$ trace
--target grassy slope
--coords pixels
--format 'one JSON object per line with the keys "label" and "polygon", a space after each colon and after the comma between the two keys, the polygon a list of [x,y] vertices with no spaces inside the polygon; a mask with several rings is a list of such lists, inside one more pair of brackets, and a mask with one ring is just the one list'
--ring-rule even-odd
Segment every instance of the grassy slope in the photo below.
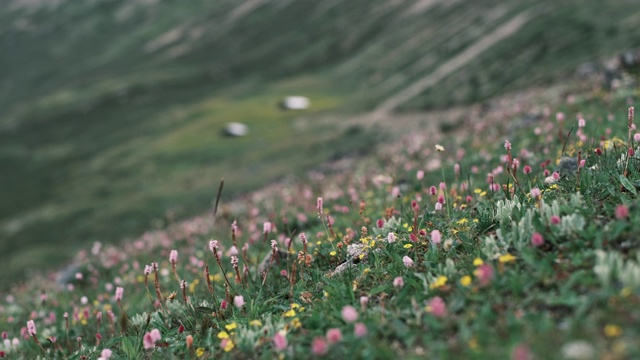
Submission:
{"label": "grassy slope", "polygon": [[[150,232],[133,243],[92,249],[93,255],[79,255],[77,271],[84,276],[64,291],[40,277],[11,292],[12,297],[0,309],[0,328],[7,329],[9,338],[16,337],[28,319],[35,320],[43,350],[28,336],[12,349],[3,348],[12,356],[32,358],[45,351],[47,356],[95,357],[105,348],[113,350],[113,358],[303,358],[311,353],[326,358],[489,358],[632,358],[638,353],[637,304],[640,299],[640,262],[637,239],[639,209],[635,184],[640,180],[640,156],[631,158],[626,179],[618,160],[627,150],[627,104],[639,95],[637,88],[624,87],[611,94],[592,84],[580,88],[563,86],[562,90],[574,95],[573,102],[560,101],[554,88],[537,96],[504,98],[483,115],[469,109],[469,123],[445,137],[431,129],[414,128],[403,140],[381,143],[375,157],[348,162],[341,170],[321,170],[302,182],[276,184],[244,198],[220,212],[216,227],[212,229],[209,214],[177,225],[166,231]],[[266,237],[283,250],[291,233],[306,232],[313,261],[307,266],[293,259],[273,263],[264,282],[258,271],[259,260],[270,251],[262,232],[263,221],[271,221],[275,227]],[[561,155],[578,155],[587,162],[578,175],[568,173],[555,184],[544,184],[544,162],[551,171]],[[240,258],[244,285],[237,283],[226,251],[233,245],[228,225],[238,219],[237,247],[249,246]],[[349,259],[346,244],[366,244],[367,258],[342,275],[327,276],[335,266]],[[158,286],[165,297],[175,290],[177,300],[155,303],[154,274],[145,289],[142,264],[159,262]],[[502,170],[506,137],[512,142],[512,155],[520,160],[517,180]],[[438,197],[430,195],[430,186],[444,181],[447,191],[437,190],[446,200],[442,211],[433,210]],[[577,126],[578,113],[586,120],[582,141],[574,130],[565,142],[555,140]],[[219,238],[221,271],[207,245],[210,238]],[[159,329],[162,339],[145,349],[143,337],[153,329]],[[350,305],[367,334],[356,335],[354,321],[343,312]],[[171,249],[178,249],[175,278],[168,260]],[[208,291],[203,266],[210,266],[213,294]],[[113,298],[114,284],[125,289],[120,305]],[[489,191],[486,173],[495,173],[496,192]],[[324,197],[323,215],[319,220],[315,195]],[[532,234],[539,233],[545,241],[541,247],[532,246]],[[178,284],[181,279],[187,280],[186,304]],[[329,331],[342,333],[342,338],[331,345]],[[305,251],[296,234],[291,250]],[[555,111],[563,111],[567,118],[562,124],[555,120]],[[543,191],[538,201],[529,195],[534,186]],[[243,296],[244,306],[232,306],[236,296]],[[111,309],[120,320],[112,323],[107,316]],[[548,114],[524,120],[548,107]],[[444,144],[445,152],[434,151],[434,143]],[[434,243],[435,229],[442,234],[442,242]],[[417,170],[427,170],[424,179],[416,179]],[[69,330],[60,314],[69,312]],[[34,296],[41,291],[47,295],[46,303]],[[453,164],[460,164],[461,176],[455,176]],[[533,168],[529,175],[522,174],[525,164]],[[394,286],[395,278],[403,278],[404,286]],[[393,243],[387,242],[389,231],[396,235]],[[559,216],[560,224],[552,224],[551,215]],[[44,340],[55,335],[57,346]],[[230,279],[227,295],[223,273]],[[96,333],[101,333],[102,341],[96,346]],[[401,196],[391,196],[397,185]],[[188,348],[187,336],[195,342]],[[407,267],[405,256],[414,263]],[[82,347],[74,341],[81,336]],[[619,213],[622,205],[628,214]]]}
{"label": "grassy slope", "polygon": [[[295,93],[311,96],[314,110],[302,116],[313,119],[330,114],[345,114],[369,108],[424,75],[515,14],[539,2],[510,3],[462,1],[447,5],[438,4],[425,13],[410,13],[410,4],[363,0],[344,2],[266,2],[255,11],[241,14],[233,2],[198,1],[185,4],[164,1],[149,5],[133,5],[126,1],[64,2],[54,7],[16,7],[4,4],[0,9],[0,79],[0,161],[1,171],[0,235],[2,251],[9,256],[9,278],[26,268],[45,262],[58,263],[79,243],[118,239],[164,222],[169,211],[179,218],[198,213],[208,206],[216,180],[224,175],[228,180],[227,196],[238,194],[290,172],[297,172],[350,150],[366,148],[368,134],[350,140],[323,123],[301,132],[293,125],[298,114],[278,112],[273,105],[283,95]],[[625,2],[605,5],[598,1],[565,2],[557,8],[551,0],[540,5],[549,11],[509,39],[445,80],[441,85],[404,105],[403,109],[430,108],[483,99],[508,90],[549,80],[554,76],[573,70],[577,64],[638,44],[637,12]],[[233,120],[250,123],[254,136],[236,142],[217,136],[223,123]],[[150,50],[154,40],[174,29],[179,34],[176,41]],[[606,12],[614,17],[596,16]]]}

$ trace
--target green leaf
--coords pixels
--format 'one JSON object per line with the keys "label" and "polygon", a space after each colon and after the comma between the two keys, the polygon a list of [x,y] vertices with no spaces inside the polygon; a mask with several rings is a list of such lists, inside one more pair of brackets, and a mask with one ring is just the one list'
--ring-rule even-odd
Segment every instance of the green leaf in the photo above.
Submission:
{"label": "green leaf", "polygon": [[627,178],[622,175],[620,175],[619,178],[620,181],[625,188],[632,193],[637,196],[637,192],[634,186]]}

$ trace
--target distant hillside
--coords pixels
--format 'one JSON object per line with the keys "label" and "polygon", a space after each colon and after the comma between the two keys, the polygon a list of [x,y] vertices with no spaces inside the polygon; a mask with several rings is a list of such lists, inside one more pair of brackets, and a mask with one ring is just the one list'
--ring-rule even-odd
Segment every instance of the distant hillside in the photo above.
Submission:
{"label": "distant hillside", "polygon": [[[336,127],[352,114],[377,110],[383,115],[393,112],[440,108],[479,101],[510,91],[557,81],[574,72],[579,64],[609,57],[620,51],[640,46],[640,12],[636,1],[518,1],[426,0],[418,1],[358,0],[301,1],[289,0],[218,1],[104,0],[87,1],[53,0],[12,0],[0,2],[0,250],[9,260],[5,279],[21,273],[27,268],[58,264],[69,256],[67,251],[95,240],[112,241],[204,210],[209,204],[219,178],[227,178],[226,196],[233,196],[289,173],[298,173],[332,158],[355,152],[365,154],[380,135],[358,127]],[[295,94],[311,97],[312,109],[306,112],[283,112],[275,106],[283,96]],[[240,139],[222,138],[219,130],[230,120],[249,124],[251,136]]]}

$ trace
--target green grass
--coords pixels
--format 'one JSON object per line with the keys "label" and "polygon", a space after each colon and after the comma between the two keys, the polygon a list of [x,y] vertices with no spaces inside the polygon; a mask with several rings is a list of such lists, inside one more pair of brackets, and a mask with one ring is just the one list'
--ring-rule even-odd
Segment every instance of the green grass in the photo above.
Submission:
{"label": "green grass", "polygon": [[[485,130],[457,129],[442,139],[424,129],[414,129],[402,140],[376,142],[376,155],[360,158],[345,169],[317,170],[315,174],[273,184],[234,202],[223,201],[213,226],[209,213],[118,245],[92,245],[61,285],[39,276],[10,292],[0,308],[0,328],[19,344],[1,349],[14,358],[98,356],[103,349],[112,350],[112,359],[221,358],[405,358],[575,358],[578,351],[583,358],[633,358],[638,351],[637,304],[640,299],[640,243],[633,237],[639,230],[640,149],[627,125],[627,98],[633,87],[607,93],[594,87],[565,86],[565,91],[576,95],[574,103],[511,98],[477,121]],[[520,108],[510,114],[517,120],[546,105],[551,112],[532,123],[504,124],[503,109]],[[586,162],[578,173],[556,168],[555,163],[563,156],[578,156]],[[505,139],[510,140],[512,157],[520,160],[520,167],[513,174],[507,171]],[[29,319],[38,327],[36,336],[18,337]],[[233,245],[240,249],[239,268],[235,272],[228,251]],[[342,274],[330,274],[338,265],[351,261],[355,263]],[[557,182],[546,181],[545,169],[562,174]],[[158,272],[144,275],[144,265],[157,262]],[[182,147],[189,131],[169,139]],[[123,287],[124,295],[120,303],[114,299],[115,287]],[[144,341],[155,328],[160,334],[160,340]],[[577,114],[584,116],[586,126],[578,132]],[[349,256],[348,247],[360,247],[362,255]],[[564,111],[566,122],[556,122],[555,112]],[[178,250],[174,269],[169,260],[171,250]],[[208,247],[213,238],[221,248],[212,253]],[[290,256],[274,256],[271,244]],[[263,222],[271,222],[275,227],[263,234]],[[441,211],[435,208],[440,196],[445,200]],[[417,170],[427,170],[424,179],[417,179]],[[534,187],[542,191],[539,199],[531,195]],[[444,145],[444,152],[435,151],[434,142]],[[630,148],[637,153],[621,163]],[[205,266],[210,270],[211,289],[207,283]],[[460,164],[460,175],[453,172],[455,163]],[[237,219],[238,230],[234,233],[231,223]],[[320,217],[317,198],[323,198]],[[217,100],[205,106],[220,106]],[[397,186],[401,196],[392,196]],[[486,173],[495,174],[489,183]],[[304,247],[302,233],[309,239]],[[525,175],[525,165],[533,169]]]}
{"label": "green grass", "polygon": [[[439,108],[485,100],[505,92],[556,81],[586,61],[598,60],[640,44],[634,2],[569,1],[559,5],[554,1],[516,3],[463,1],[452,4],[438,4],[422,14],[408,14],[411,4],[364,0],[322,4],[313,2],[266,2],[232,22],[226,21],[238,6],[234,1],[142,4],[103,0],[87,3],[64,2],[57,6],[0,4],[0,163],[0,248],[9,258],[6,280],[29,270],[61,265],[80,244],[137,236],[146,229],[168,222],[166,212],[181,220],[206,210],[218,179],[227,178],[227,199],[292,173],[298,174],[326,160],[354,152],[363,153],[371,146],[363,132],[355,139],[325,119],[340,123],[355,112],[371,110],[383,100],[414,83],[520,12],[536,7],[545,12],[523,28],[429,90],[400,106],[400,111]],[[290,93],[310,96],[313,110],[303,114],[280,112],[274,104]],[[245,139],[220,139],[219,127],[230,120],[249,123],[253,135]],[[153,49],[150,44],[172,30],[180,34],[175,41]]]}

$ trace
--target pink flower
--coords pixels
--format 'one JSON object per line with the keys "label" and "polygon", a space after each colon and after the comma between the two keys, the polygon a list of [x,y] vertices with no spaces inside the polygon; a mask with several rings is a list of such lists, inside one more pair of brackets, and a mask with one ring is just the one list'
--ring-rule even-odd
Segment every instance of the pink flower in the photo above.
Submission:
{"label": "pink flower", "polygon": [[274,335],[273,340],[274,346],[275,346],[277,350],[282,350],[286,349],[288,344],[285,336],[279,332]]}
{"label": "pink flower", "polygon": [[388,234],[387,239],[388,243],[394,243],[395,241],[395,234],[391,232],[389,233]]}
{"label": "pink flower", "polygon": [[581,117],[581,118],[578,119],[578,127],[581,128],[585,127],[586,125],[585,119]]}
{"label": "pink flower", "polygon": [[220,304],[221,310],[226,310],[226,309],[228,305],[227,301],[226,300],[222,300]]}
{"label": "pink flower", "polygon": [[101,357],[104,359],[109,359],[112,355],[112,351],[109,349],[103,349],[101,353]]}
{"label": "pink flower", "polygon": [[121,287],[117,287],[115,291],[115,299],[118,303],[119,302],[122,300],[123,294],[124,289]]}
{"label": "pink flower", "polygon": [[556,120],[560,122],[562,122],[565,118],[565,116],[563,112],[557,112],[556,115]]}
{"label": "pink flower", "polygon": [[391,196],[395,198],[399,198],[400,196],[400,188],[398,186],[394,186],[396,187],[393,187],[391,192]]}
{"label": "pink flower", "polygon": [[27,327],[28,335],[33,336],[35,336],[37,332],[35,323],[33,320],[29,320],[28,322],[27,320]]}
{"label": "pink flower", "polygon": [[530,349],[527,345],[523,344],[518,344],[517,346],[513,348],[511,355],[511,360],[532,360],[533,356]]}
{"label": "pink flower", "polygon": [[550,219],[551,223],[554,225],[558,225],[561,221],[560,217],[557,215],[552,215]]}
{"label": "pink flower", "polygon": [[269,222],[264,222],[263,227],[263,233],[266,234],[270,232],[272,228],[272,224]]}
{"label": "pink flower", "polygon": [[529,174],[533,171],[532,170],[531,166],[527,165],[525,166],[524,166],[523,170],[524,174]]}
{"label": "pink flower", "polygon": [[594,151],[595,154],[599,156],[602,155],[603,152],[601,148],[596,148]]}
{"label": "pink flower", "polygon": [[409,257],[405,255],[402,260],[405,267],[412,267],[414,263],[412,259]]}
{"label": "pink flower", "polygon": [[437,191],[437,190],[435,186],[431,186],[429,189],[430,196],[431,195],[436,195]]}
{"label": "pink flower", "polygon": [[504,145],[505,149],[509,151],[510,149],[511,151],[512,146],[510,142],[507,140],[505,140],[505,144]]}
{"label": "pink flower", "polygon": [[446,305],[442,298],[438,296],[435,297],[429,301],[427,308],[428,308],[429,313],[436,317],[444,317],[446,313]]}
{"label": "pink flower", "polygon": [[531,242],[534,247],[538,247],[544,244],[544,240],[541,234],[537,232],[536,232],[532,234]]}
{"label": "pink flower", "polygon": [[378,219],[376,223],[377,227],[377,228],[381,228],[384,227],[384,220],[382,219]]}
{"label": "pink flower", "polygon": [[442,204],[439,202],[438,201],[435,205],[435,210],[437,211],[441,211],[442,209]]}
{"label": "pink flower", "polygon": [[402,277],[395,277],[393,281],[393,286],[397,288],[402,288],[404,285],[404,281]]}
{"label": "pink flower", "polygon": [[424,171],[420,170],[418,170],[416,176],[417,180],[422,180],[424,177]]}
{"label": "pink flower", "polygon": [[239,295],[234,297],[234,306],[237,308],[242,308],[245,303],[244,299],[242,295]]}
{"label": "pink flower", "polygon": [[362,307],[363,305],[363,307],[367,305],[369,301],[369,298],[366,296],[361,296],[360,299],[360,303]]}
{"label": "pink flower", "polygon": [[326,337],[328,342],[331,343],[336,343],[341,341],[342,339],[342,333],[340,329],[336,328],[332,328],[327,331]]}
{"label": "pink flower", "polygon": [[438,200],[437,198],[438,203],[443,204],[445,203],[445,199],[443,194],[439,194],[441,195],[438,195]]}
{"label": "pink flower", "polygon": [[152,331],[145,334],[143,338],[143,345],[145,349],[153,349],[155,346],[156,341],[157,341],[161,340],[161,335],[158,329],[153,329]]}
{"label": "pink flower", "polygon": [[458,163],[454,164],[454,172],[455,174],[459,174],[460,172],[460,165],[461,164]]}
{"label": "pink flower", "polygon": [[217,240],[211,240],[209,243],[209,248],[211,252],[213,252],[219,248]]}
{"label": "pink flower", "polygon": [[555,180],[559,180],[560,176],[561,175],[557,172],[554,172],[552,175]]}
{"label": "pink flower", "polygon": [[177,261],[178,253],[178,251],[177,250],[171,250],[169,258],[169,260],[174,266]]}
{"label": "pink flower", "polygon": [[439,230],[433,230],[431,233],[431,237],[432,243],[437,244],[439,244],[441,241],[441,232],[440,234]]}
{"label": "pink flower", "polygon": [[327,345],[325,340],[321,337],[316,337],[312,342],[312,353],[315,355],[324,355],[327,351]]}
{"label": "pink flower", "polygon": [[367,336],[368,332],[366,325],[360,322],[354,325],[354,334],[356,338],[361,338]]}
{"label": "pink flower", "polygon": [[640,142],[640,133],[635,133],[633,137],[634,141],[639,142]]}
{"label": "pink flower", "polygon": [[358,312],[353,306],[347,305],[342,308],[341,313],[342,317],[345,322],[350,323],[356,321],[358,318]]}
{"label": "pink flower", "polygon": [[530,193],[532,198],[537,199],[539,196],[540,198],[541,193],[540,189],[536,187],[535,187],[531,189]]}
{"label": "pink flower", "polygon": [[323,199],[322,197],[318,197],[317,200],[317,210],[318,218],[321,218],[323,213]]}
{"label": "pink flower", "polygon": [[629,215],[629,209],[625,205],[621,204],[617,206],[615,210],[615,215],[617,219],[621,220],[626,219]]}
{"label": "pink flower", "polygon": [[474,273],[476,277],[477,277],[479,281],[481,286],[485,286],[489,284],[490,283],[494,276],[494,271],[491,265],[485,264],[478,266]]}
{"label": "pink flower", "polygon": [[582,168],[585,166],[586,162],[586,160],[585,159],[581,159],[580,164],[579,162],[579,167]]}

